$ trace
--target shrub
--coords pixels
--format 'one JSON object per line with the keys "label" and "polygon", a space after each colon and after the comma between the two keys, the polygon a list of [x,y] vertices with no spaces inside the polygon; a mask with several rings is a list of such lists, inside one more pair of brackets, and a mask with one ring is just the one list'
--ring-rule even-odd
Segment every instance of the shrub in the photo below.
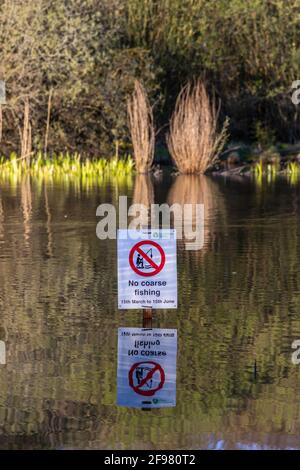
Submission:
{"label": "shrub", "polygon": [[154,130],[152,109],[149,103],[147,95],[142,85],[139,81],[136,81],[134,91],[131,97],[128,101],[128,105],[129,125],[134,153],[135,162],[138,173],[146,173],[150,171],[154,157],[155,135]]}
{"label": "shrub", "polygon": [[217,133],[217,125],[218,113],[216,109],[215,103],[210,100],[204,85],[199,79],[195,84],[189,83],[183,88],[178,97],[170,125],[170,132],[167,139],[168,147],[172,157],[181,173],[203,173],[212,165],[219,154],[225,142],[227,124],[225,123],[221,132]]}

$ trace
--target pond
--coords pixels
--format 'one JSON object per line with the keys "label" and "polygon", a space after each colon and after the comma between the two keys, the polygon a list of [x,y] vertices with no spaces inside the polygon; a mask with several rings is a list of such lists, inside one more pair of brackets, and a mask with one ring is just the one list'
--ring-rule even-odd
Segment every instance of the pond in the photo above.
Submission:
{"label": "pond", "polygon": [[[300,185],[281,179],[260,184],[250,179],[177,176],[167,174],[156,178],[133,177],[119,183],[84,184],[70,181],[59,182],[25,179],[0,184],[0,339],[6,344],[6,365],[0,365],[0,449],[133,449],[300,448],[300,367],[292,363],[292,342],[300,337],[300,252],[299,231]],[[140,310],[117,310],[116,240],[99,240],[96,236],[96,207],[103,202],[118,204],[119,195],[127,195],[129,202],[205,203],[204,247],[198,251],[186,251],[183,242],[178,242],[178,310],[157,310],[153,323],[157,328],[176,328],[178,332],[177,383],[177,404],[175,408],[146,411],[116,406],[117,344],[117,327],[142,327],[142,315]]]}

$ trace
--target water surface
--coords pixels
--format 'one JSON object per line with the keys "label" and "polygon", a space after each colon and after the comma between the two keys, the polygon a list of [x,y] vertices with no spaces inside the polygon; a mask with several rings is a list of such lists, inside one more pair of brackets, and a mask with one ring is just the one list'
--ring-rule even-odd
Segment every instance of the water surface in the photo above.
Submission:
{"label": "water surface", "polygon": [[[258,184],[252,181],[166,175],[158,180],[140,176],[115,185],[109,182],[90,185],[70,182],[63,184],[25,179],[0,185],[0,338],[6,342],[7,366],[0,366],[0,448],[90,449],[300,448],[300,367],[291,363],[291,343],[300,337],[300,261],[299,220],[300,186],[280,179],[270,183]],[[157,311],[154,327],[178,329],[177,405],[174,409],[162,409],[149,412],[116,407],[117,327],[141,326],[140,311],[117,311],[116,244],[114,240],[100,241],[96,236],[96,207],[103,202],[117,203],[119,195],[128,195],[129,202],[165,202],[172,203],[205,202],[205,245],[199,252],[185,251],[183,242],[178,243],[179,310]]]}

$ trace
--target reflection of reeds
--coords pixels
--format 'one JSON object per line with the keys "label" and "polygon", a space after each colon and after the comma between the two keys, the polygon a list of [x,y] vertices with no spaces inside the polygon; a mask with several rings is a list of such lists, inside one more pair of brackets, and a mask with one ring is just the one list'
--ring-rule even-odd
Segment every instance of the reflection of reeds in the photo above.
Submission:
{"label": "reflection of reeds", "polygon": [[169,150],[178,168],[181,173],[204,173],[213,163],[218,156],[224,144],[227,137],[227,129],[228,121],[226,121],[221,132],[217,133],[218,112],[214,103],[210,99],[203,83],[199,79],[195,84],[189,83],[182,89],[177,99],[175,109],[170,122],[170,132],[167,141]]}
{"label": "reflection of reeds", "polygon": [[[188,221],[193,230],[195,230],[196,216],[196,204],[204,204],[204,248],[208,247],[208,242],[213,239],[214,235],[213,228],[218,220],[218,216],[223,217],[224,213],[224,205],[222,200],[216,183],[209,177],[202,175],[197,176],[187,175],[179,175],[176,179],[169,192],[168,197],[168,204],[171,205],[176,203],[182,206],[186,204],[192,204],[191,220]],[[188,233],[183,230],[183,241],[191,241],[193,233]]]}
{"label": "reflection of reeds", "polygon": [[150,106],[146,92],[140,82],[136,81],[133,94],[132,95],[128,102],[128,108],[129,124],[137,171],[140,173],[145,173],[150,171],[154,156],[154,152],[155,136],[153,122],[153,115],[151,106]]}
{"label": "reflection of reeds", "polygon": [[145,206],[146,211],[141,211],[140,216],[141,224],[144,226],[148,226],[150,216],[151,204],[154,204],[154,190],[152,181],[150,175],[138,174],[135,179],[133,198],[133,204],[137,204]]}
{"label": "reflection of reeds", "polygon": [[30,224],[31,215],[32,211],[32,199],[31,186],[30,177],[29,176],[25,178],[24,178],[21,183],[21,203],[23,212],[24,226],[24,237],[26,242],[28,243],[29,241],[31,229]]}
{"label": "reflection of reeds", "polygon": [[0,143],[2,139],[3,125],[3,117],[2,106],[0,103]]}
{"label": "reflection of reeds", "polygon": [[4,236],[4,211],[3,206],[2,199],[0,196],[0,238],[1,240]]}
{"label": "reflection of reeds", "polygon": [[[83,190],[87,192],[97,187],[108,188],[112,182],[116,188],[122,187],[122,190],[126,192],[126,188],[131,189],[133,182],[133,178],[131,174],[120,174],[112,175],[109,173],[100,174],[96,173],[86,174],[63,173],[65,172],[52,173],[40,173],[32,175],[31,176],[32,181],[39,184],[45,181],[45,184],[63,187],[65,190],[72,187],[75,191],[79,193]],[[8,183],[12,187],[17,187],[26,176],[28,175],[17,172],[1,173],[1,167],[0,170],[0,182]]]}
{"label": "reflection of reeds", "polygon": [[154,202],[154,191],[153,186],[150,175],[137,175],[135,180],[133,200],[133,203],[142,204],[143,204],[149,208]]}
{"label": "reflection of reeds", "polygon": [[44,184],[44,191],[45,205],[45,209],[47,217],[46,227],[48,240],[47,245],[47,254],[50,258],[51,257],[53,256],[52,243],[52,239],[51,220],[51,214],[49,202],[48,197],[47,186],[48,185]]}

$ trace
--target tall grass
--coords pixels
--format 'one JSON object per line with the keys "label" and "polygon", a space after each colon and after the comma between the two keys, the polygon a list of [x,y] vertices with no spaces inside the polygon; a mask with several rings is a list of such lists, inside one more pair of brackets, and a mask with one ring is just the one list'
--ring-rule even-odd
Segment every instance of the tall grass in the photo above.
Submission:
{"label": "tall grass", "polygon": [[182,89],[178,97],[170,123],[170,130],[167,138],[167,142],[170,153],[178,168],[181,173],[204,173],[214,163],[223,147],[227,137],[228,120],[226,120],[220,133],[217,130],[218,113],[214,101],[211,101],[204,85],[199,79],[194,83],[190,82]]}
{"label": "tall grass", "polygon": [[261,186],[265,182],[270,183],[275,181],[279,177],[286,177],[291,185],[296,185],[300,180],[300,164],[296,161],[288,161],[286,165],[282,169],[280,162],[270,163],[264,163],[262,159],[251,166],[251,170],[256,182]]}
{"label": "tall grass", "polygon": [[107,159],[102,158],[94,159],[82,159],[80,154],[73,154],[65,153],[55,154],[50,157],[41,152],[31,157],[29,164],[21,157],[19,159],[15,153],[11,154],[10,158],[0,157],[0,177],[9,177],[13,175],[19,176],[28,174],[33,176],[42,177],[74,177],[83,178],[115,177],[126,176],[132,174],[134,167],[133,159],[129,156],[123,159],[115,159],[117,158]]}
{"label": "tall grass", "polygon": [[128,101],[128,108],[129,124],[137,172],[140,173],[146,173],[150,171],[154,157],[155,135],[153,121],[153,113],[145,89],[139,81],[135,81],[134,91],[131,97]]}
{"label": "tall grass", "polygon": [[289,180],[289,182],[292,184],[290,185],[294,185],[299,182],[300,170],[300,168],[297,162],[289,162],[286,169]]}

